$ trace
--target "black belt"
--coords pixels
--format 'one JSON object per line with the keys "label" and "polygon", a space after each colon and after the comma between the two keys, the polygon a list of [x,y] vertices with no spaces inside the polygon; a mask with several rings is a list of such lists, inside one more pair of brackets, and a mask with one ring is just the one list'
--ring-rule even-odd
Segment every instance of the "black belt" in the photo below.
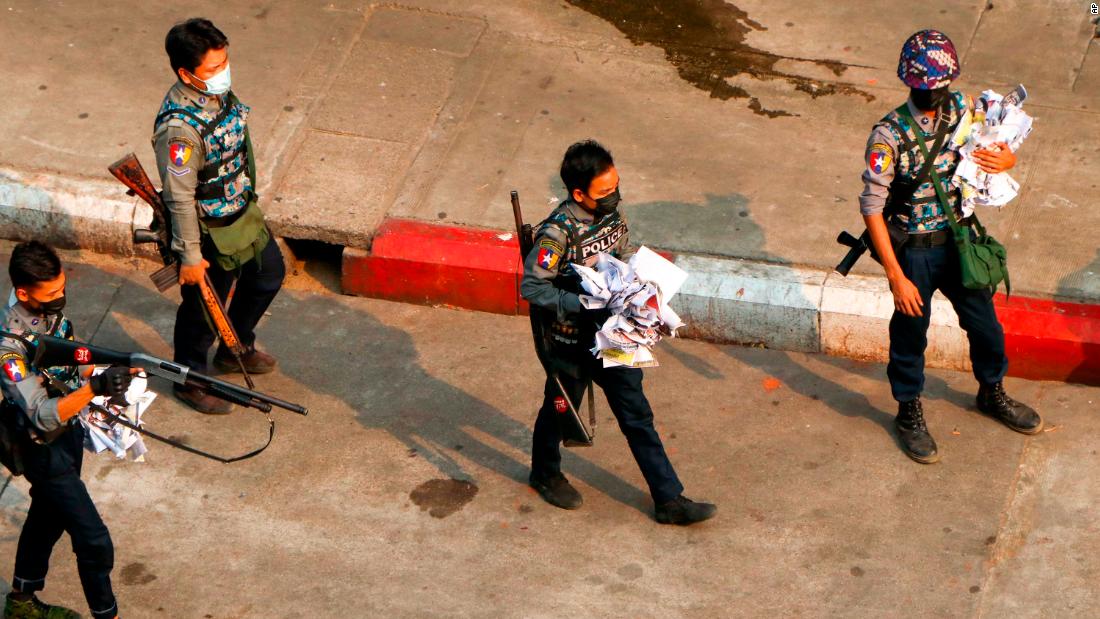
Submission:
{"label": "black belt", "polygon": [[[951,228],[948,228],[925,233],[910,233],[904,244],[905,247],[920,248],[926,248],[942,246],[953,242],[953,234]],[[969,227],[972,220],[968,217],[959,221],[959,224],[965,227]]]}

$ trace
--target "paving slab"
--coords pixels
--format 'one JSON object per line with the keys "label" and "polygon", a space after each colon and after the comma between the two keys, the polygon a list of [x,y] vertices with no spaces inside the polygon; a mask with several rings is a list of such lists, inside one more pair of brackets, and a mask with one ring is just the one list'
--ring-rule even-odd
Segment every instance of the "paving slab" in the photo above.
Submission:
{"label": "paving slab", "polygon": [[[1070,0],[1007,0],[993,4],[993,8],[984,11],[969,48],[964,69],[980,74],[993,81],[1008,82],[1021,79],[1019,66],[1042,66],[1045,70],[1029,75],[1032,89],[1072,90],[1094,33],[1087,4]],[[1020,19],[1025,19],[1027,24],[1026,32],[1020,28]]]}
{"label": "paving slab", "polygon": [[1099,572],[1088,560],[1096,554],[1099,535],[1094,498],[1100,484],[1090,467],[1076,471],[1077,465],[1097,462],[1096,445],[1088,438],[1097,432],[1095,415],[1077,416],[1072,411],[1095,411],[1098,404],[1097,393],[1089,389],[1068,389],[1044,400],[1049,411],[1072,413],[1041,441],[1031,443],[1022,458],[1008,517],[1003,521],[989,560],[991,578],[982,593],[982,611],[984,616],[1051,617],[1083,615],[1100,605],[1100,595],[1094,587]]}
{"label": "paving slab", "polygon": [[293,166],[283,178],[274,201],[274,210],[282,220],[282,233],[295,238],[308,238],[351,247],[368,245],[377,226],[386,215],[386,198],[394,189],[394,178],[400,178],[408,151],[407,144],[349,134],[310,130],[295,156]]}

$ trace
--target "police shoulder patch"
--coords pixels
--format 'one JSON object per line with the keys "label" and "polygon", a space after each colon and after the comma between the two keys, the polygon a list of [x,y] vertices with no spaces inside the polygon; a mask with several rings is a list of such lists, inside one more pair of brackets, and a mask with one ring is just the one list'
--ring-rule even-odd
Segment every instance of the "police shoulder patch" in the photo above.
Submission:
{"label": "police shoulder patch", "polygon": [[0,364],[9,380],[16,383],[20,382],[26,378],[28,374],[26,363],[24,357],[17,353],[9,352],[0,356]]}
{"label": "police shoulder patch", "polygon": [[868,155],[868,167],[874,174],[881,174],[891,167],[893,160],[894,151],[890,145],[881,142],[877,142],[872,145]]}
{"label": "police shoulder patch", "polygon": [[552,250],[559,254],[564,254],[564,248],[561,243],[553,239],[549,238],[542,238],[539,243],[539,247],[547,249]]}
{"label": "police shoulder patch", "polygon": [[544,238],[538,243],[537,250],[537,262],[540,267],[546,270],[553,270],[558,264],[562,255],[564,254],[564,248],[560,243],[552,239]]}
{"label": "police shoulder patch", "polygon": [[193,144],[189,139],[182,137],[175,137],[170,140],[168,146],[170,164],[180,167],[186,165],[190,159],[193,149]]}

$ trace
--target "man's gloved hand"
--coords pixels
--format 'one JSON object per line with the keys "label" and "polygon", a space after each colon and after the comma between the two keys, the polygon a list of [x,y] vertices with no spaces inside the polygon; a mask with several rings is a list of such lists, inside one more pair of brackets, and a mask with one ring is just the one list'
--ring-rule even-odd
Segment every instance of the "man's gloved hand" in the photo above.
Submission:
{"label": "man's gloved hand", "polygon": [[113,400],[117,398],[124,401],[124,396],[132,381],[132,372],[129,367],[117,366],[111,366],[101,373],[90,378],[89,383],[93,393],[100,396],[105,396]]}

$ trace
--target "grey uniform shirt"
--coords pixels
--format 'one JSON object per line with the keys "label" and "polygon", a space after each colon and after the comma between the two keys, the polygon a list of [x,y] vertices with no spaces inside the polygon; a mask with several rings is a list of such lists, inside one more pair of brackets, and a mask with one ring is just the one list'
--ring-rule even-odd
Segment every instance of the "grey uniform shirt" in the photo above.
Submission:
{"label": "grey uniform shirt", "polygon": [[[859,198],[861,214],[865,216],[883,213],[889,193],[890,186],[895,176],[895,169],[900,148],[892,133],[883,124],[876,124],[866,144],[865,159],[866,164],[862,176],[864,188]],[[917,108],[910,99],[906,104],[912,117],[917,120],[920,129],[927,134],[935,133],[939,122],[954,122],[954,109],[948,116],[937,115],[935,119],[930,118]],[[884,151],[889,158],[888,164],[883,166],[874,166],[872,160],[873,155],[881,156]],[[968,96],[967,104],[972,105]]]}
{"label": "grey uniform shirt", "polygon": [[[532,251],[525,257],[524,274],[521,284],[521,294],[528,302],[556,313],[558,321],[565,321],[579,313],[582,308],[578,294],[554,286],[554,281],[567,265],[568,237],[557,225],[543,224],[536,233]],[[571,199],[558,209],[564,209],[568,217],[583,226],[591,226],[595,221],[595,216]],[[629,234],[625,231],[609,251],[625,262],[634,252],[629,243]],[[546,250],[545,256],[557,255],[548,264],[539,260],[540,250]],[[597,256],[592,256],[585,261],[585,266],[594,266]],[[625,230],[625,217],[620,210],[620,214]]]}
{"label": "grey uniform shirt", "polygon": [[[201,260],[201,235],[195,195],[198,184],[198,176],[205,163],[205,146],[197,130],[179,117],[173,117],[163,123],[153,136],[153,145],[157,160],[157,166],[161,181],[163,197],[172,217],[172,240],[171,249],[179,255],[184,265],[198,264]],[[168,90],[167,99],[181,105],[200,108],[214,116],[220,112],[223,104],[220,97],[203,94],[178,81]]]}
{"label": "grey uniform shirt", "polygon": [[[23,411],[32,425],[42,432],[51,432],[63,426],[58,413],[58,398],[50,397],[43,383],[43,376],[31,365],[29,353],[21,341],[3,337],[0,341],[0,389],[5,397]],[[0,310],[0,324],[3,330],[19,334],[29,333],[50,334],[62,318],[61,316],[45,317],[34,314],[17,302]],[[84,366],[80,368],[82,376],[88,367]]]}

